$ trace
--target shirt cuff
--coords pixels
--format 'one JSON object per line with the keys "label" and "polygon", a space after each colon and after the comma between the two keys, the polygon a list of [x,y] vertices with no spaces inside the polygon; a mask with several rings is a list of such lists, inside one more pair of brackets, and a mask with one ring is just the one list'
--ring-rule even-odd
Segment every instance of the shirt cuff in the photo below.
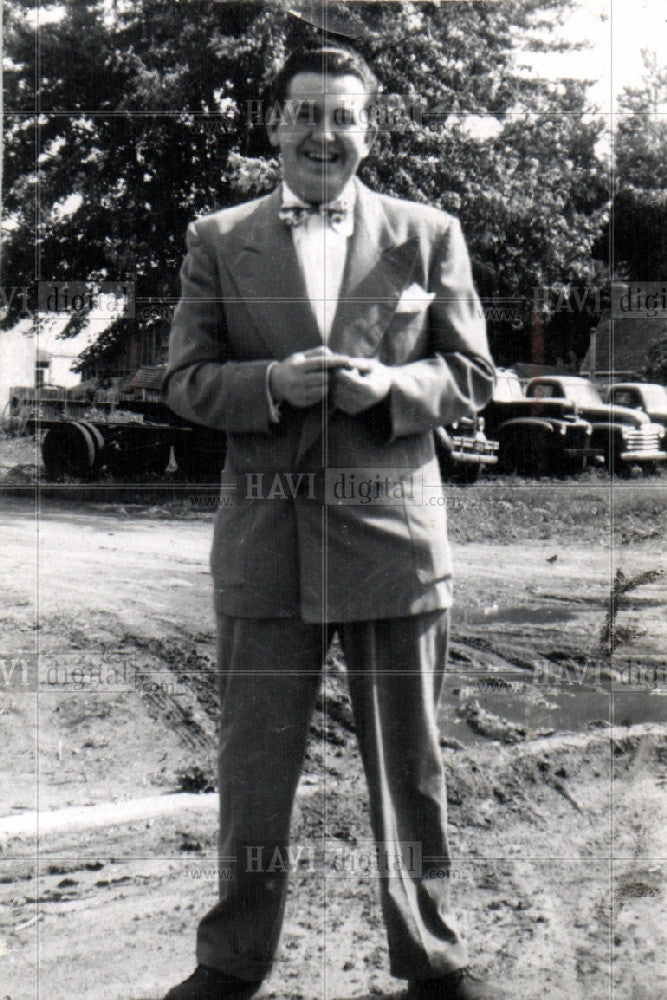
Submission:
{"label": "shirt cuff", "polygon": [[274,400],[271,390],[270,383],[270,376],[273,369],[278,363],[274,361],[267,366],[266,373],[266,380],[265,384],[266,388],[266,395],[269,411],[269,416],[271,423],[278,423],[280,420],[280,404]]}

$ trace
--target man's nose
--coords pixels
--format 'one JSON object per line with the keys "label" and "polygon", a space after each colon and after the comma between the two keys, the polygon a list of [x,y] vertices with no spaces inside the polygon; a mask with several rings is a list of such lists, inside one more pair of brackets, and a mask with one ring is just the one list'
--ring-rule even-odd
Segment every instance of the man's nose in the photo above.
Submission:
{"label": "man's nose", "polygon": [[314,123],[311,135],[314,140],[324,143],[334,142],[336,138],[336,131],[333,120],[327,117],[319,120]]}

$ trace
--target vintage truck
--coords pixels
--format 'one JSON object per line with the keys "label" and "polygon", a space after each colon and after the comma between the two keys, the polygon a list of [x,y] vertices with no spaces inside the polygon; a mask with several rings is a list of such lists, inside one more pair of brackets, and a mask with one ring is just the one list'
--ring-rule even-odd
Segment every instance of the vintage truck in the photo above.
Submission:
{"label": "vintage truck", "polygon": [[467,485],[475,483],[484,469],[491,468],[497,464],[499,445],[497,441],[488,439],[485,433],[484,417],[469,418],[465,417],[449,428],[439,427],[435,429],[435,445],[443,480],[452,481],[461,485]]}
{"label": "vintage truck", "polygon": [[587,461],[594,453],[591,448],[592,429],[589,423],[577,415],[574,405],[566,400],[544,400],[537,398],[528,398],[524,395],[518,375],[512,369],[498,369],[493,397],[482,412],[487,432],[499,442],[499,470],[508,473],[517,472],[524,475],[552,475],[573,474],[583,471]]}
{"label": "vintage truck", "polygon": [[[656,383],[626,382],[612,384],[607,395],[607,400],[612,404],[642,411],[646,413],[652,423],[660,424],[667,429],[667,388],[663,385]],[[663,434],[662,441],[663,450],[667,449],[667,434]]]}
{"label": "vintage truck", "polygon": [[641,410],[604,402],[595,386],[588,379],[578,376],[549,376],[538,376],[529,381],[526,388],[526,397],[543,402],[567,401],[575,406],[577,412],[592,425],[591,445],[595,452],[601,455],[610,470],[627,475],[635,464],[646,471],[652,471],[667,455],[662,446],[665,430],[663,425],[652,421],[647,414]]}

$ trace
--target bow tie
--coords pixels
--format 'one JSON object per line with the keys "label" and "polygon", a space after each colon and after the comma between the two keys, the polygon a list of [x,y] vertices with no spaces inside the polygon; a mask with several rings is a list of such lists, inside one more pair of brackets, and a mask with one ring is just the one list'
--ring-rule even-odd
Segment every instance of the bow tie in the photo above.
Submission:
{"label": "bow tie", "polygon": [[331,202],[318,204],[286,203],[279,209],[279,219],[290,228],[300,227],[310,216],[319,215],[323,217],[334,232],[339,232],[349,236],[351,229],[351,214],[347,205],[341,202]]}

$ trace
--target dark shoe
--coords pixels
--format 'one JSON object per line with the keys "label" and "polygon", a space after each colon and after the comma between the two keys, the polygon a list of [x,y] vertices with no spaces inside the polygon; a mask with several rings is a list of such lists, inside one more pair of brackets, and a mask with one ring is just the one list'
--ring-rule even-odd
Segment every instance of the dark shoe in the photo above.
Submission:
{"label": "dark shoe", "polygon": [[499,987],[484,981],[473,973],[467,967],[439,977],[423,980],[416,980],[409,983],[408,1000],[508,1000],[508,994]]}
{"label": "dark shoe", "polygon": [[219,970],[207,966],[199,965],[190,977],[180,984],[171,989],[166,995],[164,1000],[250,1000],[259,989],[260,983],[242,980],[228,975]]}

